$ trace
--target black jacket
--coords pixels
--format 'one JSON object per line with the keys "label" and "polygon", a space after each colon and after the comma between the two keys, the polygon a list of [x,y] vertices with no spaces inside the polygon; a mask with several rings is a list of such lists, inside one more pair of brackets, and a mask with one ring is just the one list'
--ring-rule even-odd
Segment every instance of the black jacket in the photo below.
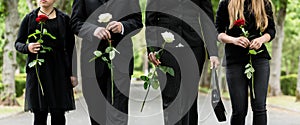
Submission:
{"label": "black jacket", "polygon": [[[177,34],[181,37],[189,44],[184,46],[197,47],[202,47],[202,50],[198,50],[203,52],[205,44],[208,49],[209,56],[216,56],[218,55],[216,43],[217,39],[217,33],[213,26],[214,26],[213,17],[212,5],[210,0],[148,0],[146,12],[146,26],[148,27],[152,26],[165,28]],[[161,46],[162,42],[160,34],[161,31],[150,29],[152,28],[147,28],[146,31],[147,44],[150,46]],[[168,46],[176,46],[180,43],[185,44],[181,41],[176,41],[176,37],[174,42]]]}
{"label": "black jacket", "polygon": [[[107,40],[99,40],[93,36],[93,33],[98,26],[104,27],[107,25],[102,23],[97,22],[99,15],[105,13],[110,13],[113,17],[111,21],[119,21],[123,24],[124,28],[124,34],[116,33],[111,33],[113,42],[113,46],[118,46],[117,48],[120,52],[120,54],[116,54],[116,57],[114,63],[118,62],[122,62],[125,64],[114,64],[119,71],[132,74],[133,70],[133,64],[131,60],[132,56],[132,45],[131,36],[135,35],[139,31],[138,29],[142,28],[142,18],[141,14],[138,0],[84,0],[78,0],[74,1],[72,14],[70,23],[75,34],[83,38],[81,53],[81,63],[84,68],[82,68],[82,75],[89,77],[90,71],[95,71],[94,67],[89,64],[92,64],[87,61],[93,58],[93,52],[97,49],[103,51],[108,45]],[[105,66],[105,61],[104,63],[101,59],[96,61],[98,66],[101,67]],[[123,45],[118,44],[121,42],[119,41],[125,41]],[[98,73],[102,74],[103,72],[97,70]]]}
{"label": "black jacket", "polygon": [[56,9],[56,18],[47,20],[43,27],[46,28],[49,33],[56,37],[56,40],[52,39],[47,36],[43,36],[44,41],[42,45],[44,45],[52,48],[52,50],[45,53],[39,53],[39,59],[43,59],[45,60],[43,64],[38,66],[38,70],[41,83],[45,94],[43,96],[36,75],[35,67],[29,68],[28,63],[36,59],[36,54],[30,53],[28,49],[28,43],[37,42],[37,40],[32,37],[28,40],[28,36],[33,33],[35,33],[35,30],[40,28],[40,25],[36,21],[37,16],[39,8],[26,15],[21,24],[15,44],[16,50],[20,52],[28,55],[26,63],[26,74],[27,72],[26,81],[25,110],[26,111],[46,111],[57,110],[66,111],[75,109],[75,103],[73,95],[73,89],[71,83],[70,77],[72,74],[71,64],[72,54],[74,46],[74,35],[71,30],[69,23],[70,18],[67,15]]}
{"label": "black jacket", "polygon": [[[70,19],[69,16],[63,13],[57,9],[55,9],[57,14],[58,23],[59,31],[60,36],[55,36],[57,37],[57,41],[61,41],[64,43],[64,47],[63,47],[65,54],[66,61],[68,69],[68,73],[70,77],[72,74],[72,55],[75,42],[74,35],[69,24]],[[26,63],[26,69],[30,68],[28,66],[29,60],[33,60],[35,58],[35,54],[31,54],[28,49],[28,44],[26,43],[28,38],[28,35],[34,32],[35,32],[34,26],[38,24],[35,23],[35,19],[39,10],[39,8],[38,8],[25,16],[20,27],[17,39],[16,38],[15,46],[16,50],[22,53],[27,54],[28,54],[28,57]],[[36,42],[35,40],[29,39],[29,42]]]}
{"label": "black jacket", "polygon": [[[228,9],[229,0],[222,0],[219,4],[216,17],[216,27],[219,33],[225,33],[230,36],[237,37],[241,36],[242,32],[239,27],[234,26],[232,29],[229,29],[230,22],[229,18]],[[232,64],[241,63],[246,64],[249,60],[249,53],[248,55],[249,48],[243,48],[239,46],[231,44],[226,44],[225,46],[226,62],[227,65]],[[250,41],[256,38],[261,36],[260,34],[260,30],[256,28],[256,23],[255,19],[254,14],[249,11],[247,11],[249,7],[250,5],[251,7],[251,0],[245,0],[244,10],[245,22],[246,20],[245,30],[249,32],[249,38],[248,38]],[[271,38],[271,40],[274,39],[276,32],[271,3],[268,2],[268,0],[265,0],[265,7],[268,19],[268,25],[266,29],[262,34],[266,33],[270,34]],[[252,59],[261,58],[271,59],[271,58],[265,45],[263,44],[259,50],[263,50],[262,52],[252,57],[254,58]]]}

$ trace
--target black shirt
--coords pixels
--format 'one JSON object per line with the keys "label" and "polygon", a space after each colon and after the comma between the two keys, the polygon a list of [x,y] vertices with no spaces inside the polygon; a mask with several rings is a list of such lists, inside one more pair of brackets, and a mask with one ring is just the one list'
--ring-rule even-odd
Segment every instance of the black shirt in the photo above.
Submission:
{"label": "black shirt", "polygon": [[[229,0],[221,0],[219,4],[216,17],[216,26],[218,33],[225,33],[230,36],[234,37],[238,37],[241,36],[242,32],[240,28],[235,26],[233,28],[229,29],[230,22],[229,17],[228,8]],[[226,44],[225,46],[226,62],[227,65],[237,63],[247,63],[249,60],[249,56],[248,52],[249,48],[243,48],[239,46],[232,44]],[[256,25],[255,16],[253,12],[252,14],[251,7],[251,0],[245,0],[244,5],[244,15],[246,23],[245,27],[244,25],[245,30],[249,32],[249,38],[248,38],[250,41],[261,36],[260,29],[257,29]],[[264,32],[261,33],[263,34],[267,33],[271,36],[271,40],[274,39],[276,31],[275,28],[275,24],[273,19],[273,15],[271,3],[267,0],[265,0],[265,8],[268,20],[268,25]],[[263,50],[262,52],[254,56],[252,56],[254,60],[258,58],[262,58],[271,59],[271,58],[267,50],[265,45],[263,44],[259,50]]]}

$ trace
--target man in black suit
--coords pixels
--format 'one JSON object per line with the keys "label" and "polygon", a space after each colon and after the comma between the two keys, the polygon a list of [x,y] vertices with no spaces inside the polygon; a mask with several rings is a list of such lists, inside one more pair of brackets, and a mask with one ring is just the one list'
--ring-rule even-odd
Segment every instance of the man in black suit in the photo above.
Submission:
{"label": "man in black suit", "polygon": [[[81,69],[83,88],[83,93],[88,106],[90,116],[92,125],[102,124],[103,125],[127,125],[128,117],[128,100],[129,94],[130,78],[133,72],[132,51],[132,45],[131,36],[135,35],[142,26],[142,22],[139,4],[139,0],[74,0],[73,6],[73,10],[70,23],[75,34],[82,38],[81,59]],[[117,48],[120,54],[116,54],[116,56],[113,60],[114,81],[113,100],[112,99],[111,73],[107,63],[100,58],[96,59],[95,62],[87,62],[94,57],[93,53],[96,49],[101,51],[104,53],[109,44],[107,43],[111,40],[113,46]],[[111,21],[107,23],[98,23],[98,16],[104,13],[110,13],[112,17]]]}
{"label": "man in black suit", "polygon": [[[216,67],[219,65],[217,48],[216,44],[217,40],[216,38],[217,34],[214,29],[212,5],[210,0],[148,0],[146,12],[146,40],[149,54],[148,59],[155,65],[162,65],[172,67],[175,72],[174,76],[167,74],[165,80],[162,73],[159,73],[160,78],[159,79],[162,92],[164,115],[164,119],[165,125],[198,125],[197,102],[198,84],[206,56],[205,44],[207,48],[211,63],[211,67]],[[172,32],[175,36],[175,42],[165,45],[165,51],[161,52],[161,57],[157,60],[155,51],[157,51],[162,45],[163,40],[160,34],[165,31]],[[197,63],[193,63],[194,60]]]}

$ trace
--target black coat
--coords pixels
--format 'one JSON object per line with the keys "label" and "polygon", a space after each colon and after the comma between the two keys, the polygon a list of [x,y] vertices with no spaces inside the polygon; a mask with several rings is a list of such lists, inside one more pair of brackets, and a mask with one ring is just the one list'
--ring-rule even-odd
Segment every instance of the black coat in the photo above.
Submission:
{"label": "black coat", "polygon": [[70,77],[72,74],[72,65],[71,60],[75,41],[74,40],[74,36],[69,25],[69,21],[70,19],[67,15],[56,9],[56,18],[47,20],[44,26],[47,30],[50,33],[56,37],[56,40],[51,39],[47,36],[43,37],[44,43],[42,44],[52,48],[52,51],[48,52],[44,54],[40,53],[38,56],[46,61],[40,66],[38,68],[45,95],[43,96],[41,93],[40,87],[38,84],[36,75],[34,67],[29,69],[28,65],[32,60],[36,59],[36,54],[29,53],[28,47],[27,38],[29,43],[38,41],[33,38],[28,39],[29,35],[35,32],[35,30],[40,28],[40,25],[35,21],[39,8],[26,15],[21,24],[18,35],[15,45],[16,50],[20,52],[28,55],[26,62],[26,71],[27,75],[26,82],[25,110],[35,111],[53,109],[66,111],[75,109],[75,105]]}
{"label": "black coat", "polygon": [[[210,0],[148,0],[146,12],[146,26],[153,26],[166,28],[176,33],[184,39],[190,47],[202,47],[202,50],[198,50],[203,52],[205,44],[208,50],[210,56],[218,56],[216,43],[217,39],[217,33],[213,27],[214,25],[213,21],[214,19],[213,15],[212,6]],[[161,46],[160,39],[160,31],[150,29],[146,31],[147,44],[151,46],[152,45]],[[175,46],[179,44],[179,41],[175,41],[175,42],[169,46]]]}
{"label": "black coat", "polygon": [[[94,65],[87,61],[94,57],[93,53],[96,49],[104,51],[108,44],[107,40],[100,40],[93,36],[93,33],[98,26],[106,27],[106,24],[101,24],[97,22],[99,15],[103,13],[111,13],[113,17],[112,21],[119,21],[123,24],[124,28],[124,34],[116,33],[111,33],[113,42],[113,46],[118,46],[117,48],[120,52],[120,54],[116,54],[114,61],[115,69],[118,69],[120,72],[132,74],[133,72],[133,64],[131,60],[133,56],[131,36],[135,35],[138,29],[142,28],[142,19],[138,0],[134,0],[134,2],[131,0],[114,0],[110,1],[106,0],[79,0],[76,2],[74,2],[73,8],[73,12],[71,17],[71,21],[72,29],[76,35],[83,38],[81,53],[81,63],[82,69],[81,69],[83,77],[94,77],[92,72],[95,71]],[[95,65],[96,63],[96,71],[97,76],[101,76],[103,73],[103,68],[107,64],[100,59],[97,59]],[[126,42],[122,42],[123,45],[119,44],[121,40]],[[123,8],[121,9],[115,9],[117,8]]]}

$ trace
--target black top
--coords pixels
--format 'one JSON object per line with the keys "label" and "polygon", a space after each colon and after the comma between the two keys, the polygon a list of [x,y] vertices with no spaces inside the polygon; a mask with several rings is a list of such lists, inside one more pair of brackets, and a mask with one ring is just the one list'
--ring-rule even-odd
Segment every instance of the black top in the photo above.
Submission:
{"label": "black top", "polygon": [[[38,66],[38,70],[44,92],[44,96],[42,95],[34,67],[28,67],[28,63],[32,62],[36,58],[36,54],[29,53],[27,41],[28,35],[34,33],[36,29],[40,29],[40,25],[35,21],[39,8],[26,15],[21,24],[15,46],[18,51],[28,55],[26,66],[26,71],[27,75],[26,82],[25,109],[25,111],[40,111],[59,110],[66,111],[75,109],[75,105],[74,101],[72,85],[71,84],[70,77],[72,73],[71,68],[71,61],[74,44],[74,36],[71,31],[69,25],[69,17],[56,9],[57,17],[46,21],[44,27],[51,34],[57,38],[54,40],[47,36],[43,36],[44,43],[42,45],[52,48],[52,51],[44,53],[39,53],[39,59],[45,59],[44,63],[40,66]],[[38,41],[33,37],[28,40],[29,43]]]}
{"label": "black top", "polygon": [[[240,28],[235,26],[231,29],[229,29],[230,22],[229,18],[228,9],[229,0],[222,0],[219,4],[216,17],[216,27],[219,33],[225,33],[230,36],[237,37],[241,36],[242,32]],[[226,44],[225,46],[226,62],[227,65],[235,63],[247,63],[249,60],[249,56],[248,52],[249,48],[245,48],[232,44]],[[256,38],[261,36],[260,33],[260,29],[256,29],[256,25],[254,13],[253,13],[248,9],[251,8],[251,0],[245,0],[244,7],[244,14],[246,23],[245,27],[244,25],[245,30],[249,32],[249,38],[248,38],[250,41]],[[275,28],[271,3],[267,0],[265,0],[265,9],[267,14],[268,20],[268,26],[262,34],[268,33],[271,37],[271,40],[274,39],[276,31]],[[254,56],[253,57],[254,60],[258,58],[262,58],[271,59],[271,58],[267,50],[265,45],[263,44],[259,50],[263,50],[262,52]]]}

